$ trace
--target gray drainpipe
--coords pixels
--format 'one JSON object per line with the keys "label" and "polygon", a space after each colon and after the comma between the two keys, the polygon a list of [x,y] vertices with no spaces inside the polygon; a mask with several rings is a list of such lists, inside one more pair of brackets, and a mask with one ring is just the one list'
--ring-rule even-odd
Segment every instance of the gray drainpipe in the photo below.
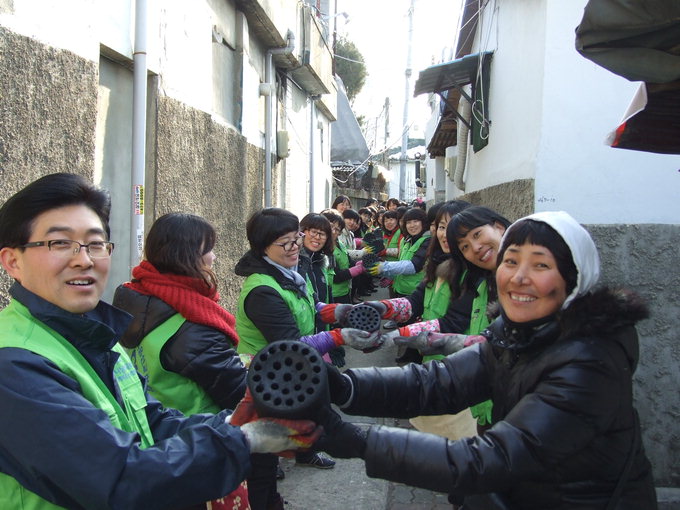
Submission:
{"label": "gray drainpipe", "polygon": [[265,105],[265,207],[272,207],[272,151],[274,130],[273,123],[273,116],[276,87],[276,82],[274,74],[273,55],[291,53],[294,48],[294,35],[290,29],[287,33],[287,46],[282,48],[276,48],[268,50],[266,54],[265,77],[265,83],[260,85],[260,94],[266,96]]}
{"label": "gray drainpipe", "polygon": [[134,67],[133,72],[133,109],[132,132],[132,158],[131,187],[132,195],[130,261],[131,265],[130,269],[138,264],[142,255],[144,239],[144,217],[145,151],[147,86],[147,0],[135,0],[135,36],[133,58]]}

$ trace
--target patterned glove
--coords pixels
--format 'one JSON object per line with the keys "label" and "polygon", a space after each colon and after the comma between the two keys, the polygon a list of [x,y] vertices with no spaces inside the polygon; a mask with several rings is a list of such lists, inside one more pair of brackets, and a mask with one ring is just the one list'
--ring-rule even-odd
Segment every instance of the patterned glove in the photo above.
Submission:
{"label": "patterned glove", "polygon": [[379,283],[380,287],[384,288],[389,287],[392,285],[393,281],[392,279],[385,277],[384,277],[380,279]]}
{"label": "patterned glove", "polygon": [[368,301],[363,303],[374,308],[380,313],[382,319],[391,320],[395,320],[401,323],[406,322],[411,317],[412,311],[411,302],[406,298],[392,298],[394,299],[375,301]]}
{"label": "patterned glove", "polygon": [[475,338],[480,335],[446,334],[424,331],[413,337],[396,336],[393,342],[397,345],[403,345],[417,349],[423,355],[448,355],[453,354],[473,343],[476,343]]}
{"label": "patterned glove", "polygon": [[320,304],[321,306],[317,305],[317,310],[322,321],[329,324],[337,323],[342,325],[346,325],[346,316],[352,308],[354,306],[350,304],[337,304]]}
{"label": "patterned glove", "polygon": [[380,347],[382,343],[379,332],[375,332],[371,333],[353,328],[338,328],[330,331],[330,333],[336,345],[346,345],[352,348],[366,352],[370,352]]}
{"label": "patterned glove", "polygon": [[318,440],[322,433],[322,428],[317,426],[314,422],[307,420],[295,420],[268,418],[260,418],[240,426],[241,430],[245,435],[250,447],[251,453],[285,453],[292,450],[303,449],[308,449]]}

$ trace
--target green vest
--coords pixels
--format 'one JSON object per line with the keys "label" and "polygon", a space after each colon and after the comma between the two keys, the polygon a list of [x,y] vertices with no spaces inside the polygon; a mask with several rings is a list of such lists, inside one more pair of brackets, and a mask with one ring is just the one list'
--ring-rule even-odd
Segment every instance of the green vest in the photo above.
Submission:
{"label": "green vest", "polygon": [[187,416],[200,413],[218,413],[220,409],[202,387],[192,380],[177,373],[165,370],[160,362],[160,354],[163,347],[167,342],[178,330],[185,321],[181,314],[177,313],[170,318],[152,330],[136,348],[128,350],[131,360],[138,372],[148,379],[148,392],[162,403],[165,407],[177,409]]}
{"label": "green vest", "polygon": [[[397,228],[393,234],[387,238],[387,242],[385,245],[385,249],[392,248],[399,248],[399,242],[401,235],[401,231]],[[385,261],[394,261],[399,260],[398,256],[385,256]]]}
{"label": "green vest", "polygon": [[[449,285],[442,279],[438,278],[436,284],[431,287],[426,285],[424,296],[424,311],[422,315],[422,320],[428,320],[437,319],[443,317],[446,313],[451,300],[451,290]],[[471,311],[469,328],[460,333],[468,335],[475,335],[480,333],[488,326],[489,322],[486,312],[488,297],[487,284],[485,279],[476,290],[478,294],[473,301]],[[435,359],[443,359],[444,355],[431,355],[423,357],[423,363]]]}
{"label": "green vest", "polygon": [[299,329],[301,336],[312,335],[315,330],[315,320],[316,312],[312,286],[308,281],[306,298],[300,298],[298,294],[291,290],[284,290],[272,276],[256,273],[246,278],[239,297],[238,308],[236,319],[236,328],[240,340],[237,349],[238,354],[255,354],[267,345],[267,341],[260,331],[247,316],[244,306],[245,300],[252,289],[261,286],[269,286],[278,292],[289,308]]}
{"label": "green vest", "polygon": [[[124,403],[123,409],[91,366],[77,349],[62,336],[31,315],[27,308],[16,300],[11,300],[8,306],[0,312],[0,348],[12,347],[25,349],[52,361],[65,374],[77,381],[85,398],[94,406],[107,414],[113,426],[130,433],[136,432],[141,436],[141,448],[146,448],[152,445],[154,441],[146,415],[146,397],[139,377],[123,348],[115,344],[112,350],[121,354],[114,367],[113,374]],[[0,472],[0,508],[31,510],[48,510],[60,508],[21,486],[15,479]]]}
{"label": "green vest", "polygon": [[[334,250],[333,255],[335,262],[335,267],[341,270],[350,268],[349,260],[349,256],[346,248],[340,243],[336,243],[336,246]],[[332,280],[332,292],[334,298],[345,296],[350,293],[351,278],[347,280],[339,283],[337,283]]]}
{"label": "green vest", "polygon": [[[424,275],[424,269],[414,274],[408,275],[396,275],[393,280],[393,288],[396,293],[403,295],[410,295],[422,280]],[[412,260],[418,250],[426,239],[430,239],[431,235],[429,231],[426,231],[413,245],[409,242],[404,242],[399,252],[399,260]]]}

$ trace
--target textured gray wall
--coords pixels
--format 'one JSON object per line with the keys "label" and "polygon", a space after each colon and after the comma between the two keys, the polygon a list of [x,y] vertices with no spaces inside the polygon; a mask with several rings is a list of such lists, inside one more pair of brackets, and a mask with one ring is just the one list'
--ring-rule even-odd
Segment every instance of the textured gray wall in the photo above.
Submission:
{"label": "textured gray wall", "polygon": [[638,224],[634,225],[586,225],[598,247],[602,264],[601,284],[633,289],[646,299],[650,307],[651,317],[637,325],[640,338],[640,362],[634,378],[636,405],[640,415],[644,445],[654,468],[656,486],[680,487],[680,428],[678,421],[680,414],[680,344],[678,340],[680,329],[680,315],[677,308],[680,303],[680,272],[678,268],[678,247],[680,243],[680,225],[654,225]]}
{"label": "textured gray wall", "polygon": [[[0,27],[0,127],[0,202],[4,202],[7,198],[30,182],[43,175],[60,171],[80,174],[92,179],[94,164],[98,75],[96,65],[69,52],[49,47]],[[0,270],[0,306],[7,304],[7,290],[11,280]]]}
{"label": "textured gray wall", "polygon": [[161,96],[158,100],[155,147],[148,147],[148,151],[155,154],[155,171],[147,174],[147,221],[169,212],[185,212],[200,215],[214,225],[218,234],[215,269],[220,282],[221,304],[234,313],[242,279],[232,272],[235,264],[248,247],[245,230],[246,221],[251,214],[263,206],[263,183],[264,153],[247,143],[245,138],[234,130],[213,120],[209,114],[191,108],[173,99]]}
{"label": "textured gray wall", "polygon": [[521,179],[492,186],[476,191],[465,194],[457,198],[470,202],[475,205],[482,205],[490,207],[507,218],[508,220],[513,221],[534,212],[534,179]]}

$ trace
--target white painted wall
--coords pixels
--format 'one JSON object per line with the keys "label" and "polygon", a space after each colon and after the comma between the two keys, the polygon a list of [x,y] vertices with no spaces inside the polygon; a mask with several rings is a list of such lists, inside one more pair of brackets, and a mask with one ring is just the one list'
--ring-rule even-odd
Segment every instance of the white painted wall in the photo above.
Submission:
{"label": "white painted wall", "polygon": [[618,124],[637,86],[582,58],[574,48],[574,30],[580,21],[586,0],[492,0],[484,12],[480,33],[474,51],[493,51],[489,105],[492,124],[488,146],[477,153],[469,152],[466,191],[473,191],[516,179],[535,178],[535,207],[536,211],[560,209],[567,210],[583,223],[677,223],[680,213],[677,190],[680,185],[680,157],[609,148],[603,144],[604,136]]}
{"label": "white painted wall", "polygon": [[677,223],[680,219],[680,204],[678,200],[680,156],[659,154],[611,148],[603,144],[605,136],[618,125],[626,108],[639,85],[616,75],[580,56],[574,48],[574,30],[580,21],[586,0],[548,1],[546,40],[545,83],[543,92],[542,135],[537,161],[536,184],[536,210],[565,209],[583,223]]}

